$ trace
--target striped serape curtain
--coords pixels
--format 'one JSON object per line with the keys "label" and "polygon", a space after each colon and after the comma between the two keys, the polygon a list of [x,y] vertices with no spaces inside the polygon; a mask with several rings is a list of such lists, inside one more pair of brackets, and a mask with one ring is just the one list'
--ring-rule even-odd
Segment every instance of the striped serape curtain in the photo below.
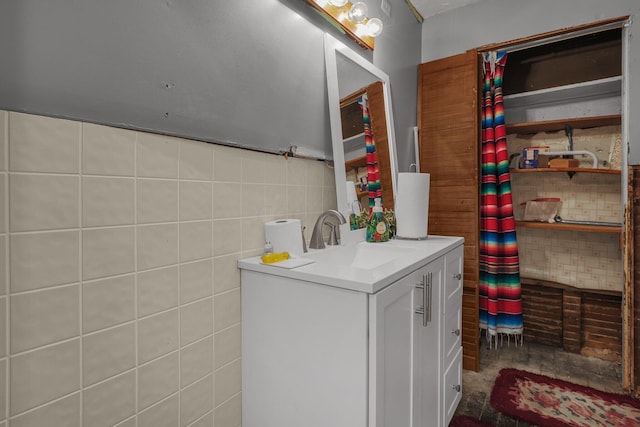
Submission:
{"label": "striped serape curtain", "polygon": [[507,56],[506,52],[492,52],[484,54],[484,78],[482,114],[482,164],[481,197],[480,258],[479,306],[480,328],[485,331],[489,342],[497,343],[497,338],[514,337],[516,342],[522,342],[523,323],[522,316],[520,273],[515,221],[513,213],[511,184],[502,98],[502,78]]}
{"label": "striped serape curtain", "polygon": [[367,182],[369,197],[369,204],[370,208],[374,206],[375,202],[374,203],[375,198],[380,198],[382,202],[382,192],[379,174],[379,167],[378,163],[374,136],[372,131],[370,118],[368,98],[365,92],[358,100],[362,110],[366,148],[367,170]]}

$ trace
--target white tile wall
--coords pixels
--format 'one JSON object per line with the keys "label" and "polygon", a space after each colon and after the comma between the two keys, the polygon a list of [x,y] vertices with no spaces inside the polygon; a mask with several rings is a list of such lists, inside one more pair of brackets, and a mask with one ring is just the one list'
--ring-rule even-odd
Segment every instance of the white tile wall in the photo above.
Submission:
{"label": "white tile wall", "polygon": [[185,387],[206,376],[213,372],[213,337],[210,335],[200,341],[196,342],[181,349],[180,356],[180,371],[181,375],[180,382],[181,386]]}
{"label": "white tile wall", "polygon": [[9,361],[10,384],[9,395],[9,415],[16,415],[20,413],[77,391],[80,387],[81,379],[81,348],[80,339],[76,338],[71,340],[44,347],[28,352],[10,356]]}
{"label": "white tile wall", "polygon": [[11,424],[12,427],[26,427],[50,425],[61,426],[77,427],[81,426],[80,414],[81,398],[79,391],[58,400],[40,407],[39,408],[25,413],[12,419]]}
{"label": "white tile wall", "polygon": [[82,268],[83,272],[82,276],[83,280],[95,279],[115,275],[129,273],[133,272],[135,268],[135,228],[131,226],[129,227],[117,227],[82,230]]}
{"label": "white tile wall", "polygon": [[134,371],[130,371],[121,375],[117,376],[83,390],[83,426],[107,427],[111,426],[134,414],[136,401],[135,397],[136,376]]}
{"label": "white tile wall", "polygon": [[10,215],[10,228],[11,232],[79,228],[79,194],[80,184],[78,176],[21,174],[10,174],[10,193],[9,197]]}
{"label": "white tile wall", "polygon": [[10,348],[12,354],[18,353],[65,339],[78,336],[80,323],[79,303],[80,289],[78,284],[43,290],[38,292],[31,292],[13,295],[10,299],[10,332],[11,341]]}
{"label": "white tile wall", "polygon": [[240,278],[237,259],[261,252],[263,244],[263,222],[278,218],[300,218],[308,235],[319,213],[335,206],[335,189],[332,170],[317,161],[294,159],[183,139],[20,113],[0,111],[0,425],[27,427],[47,425],[78,427],[237,427],[241,425],[241,371]]}
{"label": "white tile wall", "polygon": [[135,320],[135,280],[136,278],[134,274],[119,276],[92,281],[85,281],[82,286],[82,319],[83,333],[89,333],[130,321]]}
{"label": "white tile wall", "polygon": [[128,176],[133,177],[135,174],[135,165],[136,133],[121,129],[113,128],[94,124],[84,123],[82,127],[82,170],[84,174],[119,176]]}
{"label": "white tile wall", "polygon": [[179,390],[180,361],[179,352],[174,352],[152,361],[147,364],[141,366],[138,370],[138,402],[140,410],[146,408],[175,393]]}
{"label": "white tile wall", "polygon": [[135,180],[131,178],[99,177],[83,177],[82,184],[82,223],[83,227],[87,227],[121,225],[134,224],[135,212]]}
{"label": "white tile wall", "polygon": [[155,270],[150,270],[138,273],[137,290],[138,295],[137,299],[138,311],[138,316],[143,317],[178,306],[180,289],[180,274],[178,265]]}
{"label": "white tile wall", "polygon": [[16,292],[43,288],[68,283],[78,282],[80,278],[80,232],[76,229],[66,231],[46,232],[31,234],[11,234],[8,255],[10,286],[11,292]]}
{"label": "white tile wall", "polygon": [[8,143],[9,147],[9,170],[13,172],[17,171],[43,173],[63,173],[78,174],[80,166],[80,144],[82,123],[46,117],[15,113],[10,113],[8,129],[9,133]]}
{"label": "white tile wall", "polygon": [[98,382],[133,368],[136,362],[135,353],[135,323],[129,323],[112,328],[100,331],[83,337],[82,345],[83,349],[83,385],[87,386]]}
{"label": "white tile wall", "polygon": [[210,411],[211,403],[214,399],[214,376],[211,374],[188,386],[181,389],[180,404],[181,409],[180,414],[180,426],[183,427],[192,423]]}
{"label": "white tile wall", "polygon": [[[173,394],[171,397],[145,410],[138,415],[138,427],[175,427],[179,425],[179,403],[178,394]],[[238,424],[226,424],[229,425],[240,425]]]}
{"label": "white tile wall", "polygon": [[178,180],[144,179],[137,179],[137,220],[139,224],[177,221],[178,217]]}

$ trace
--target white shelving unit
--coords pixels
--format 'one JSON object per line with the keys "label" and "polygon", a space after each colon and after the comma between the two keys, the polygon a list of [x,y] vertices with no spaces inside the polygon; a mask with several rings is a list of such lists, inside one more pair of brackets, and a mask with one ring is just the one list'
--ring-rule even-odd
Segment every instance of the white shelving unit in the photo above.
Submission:
{"label": "white shelving unit", "polygon": [[584,117],[616,115],[621,114],[622,76],[616,76],[609,78],[601,79],[527,92],[503,96],[506,123],[534,122]]}

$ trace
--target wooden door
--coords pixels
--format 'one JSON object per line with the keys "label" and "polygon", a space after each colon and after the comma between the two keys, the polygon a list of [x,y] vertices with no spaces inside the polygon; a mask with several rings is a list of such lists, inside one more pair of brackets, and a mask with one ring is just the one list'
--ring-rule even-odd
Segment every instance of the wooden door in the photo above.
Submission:
{"label": "wooden door", "polygon": [[629,165],[628,202],[625,211],[625,231],[624,235],[625,265],[625,286],[623,294],[623,384],[626,389],[635,393],[640,393],[640,250],[635,249],[634,242],[640,240],[640,165]]}
{"label": "wooden door", "polygon": [[479,271],[480,176],[480,145],[479,136],[480,128],[478,55],[475,50],[466,53],[422,64],[419,67],[418,113],[420,172],[431,174],[428,234],[458,236],[464,237],[463,326],[462,336],[464,369],[479,371],[479,297],[478,293]]}

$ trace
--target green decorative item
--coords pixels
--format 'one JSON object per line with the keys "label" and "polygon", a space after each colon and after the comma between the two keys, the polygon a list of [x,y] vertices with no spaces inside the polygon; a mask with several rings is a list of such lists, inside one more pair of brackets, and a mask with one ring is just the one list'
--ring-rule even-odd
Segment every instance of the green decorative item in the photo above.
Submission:
{"label": "green decorative item", "polygon": [[396,219],[394,210],[388,209],[384,209],[384,215],[385,219],[389,226],[389,236],[390,238],[394,238],[396,234]]}
{"label": "green decorative item", "polygon": [[[349,223],[352,224],[352,230],[362,229],[367,227],[369,223],[369,218],[370,214],[366,210],[362,210],[358,215],[353,214],[352,220],[354,221]],[[391,209],[384,209],[384,217],[389,225],[389,237],[394,238],[396,234],[396,222],[395,211]]]}

